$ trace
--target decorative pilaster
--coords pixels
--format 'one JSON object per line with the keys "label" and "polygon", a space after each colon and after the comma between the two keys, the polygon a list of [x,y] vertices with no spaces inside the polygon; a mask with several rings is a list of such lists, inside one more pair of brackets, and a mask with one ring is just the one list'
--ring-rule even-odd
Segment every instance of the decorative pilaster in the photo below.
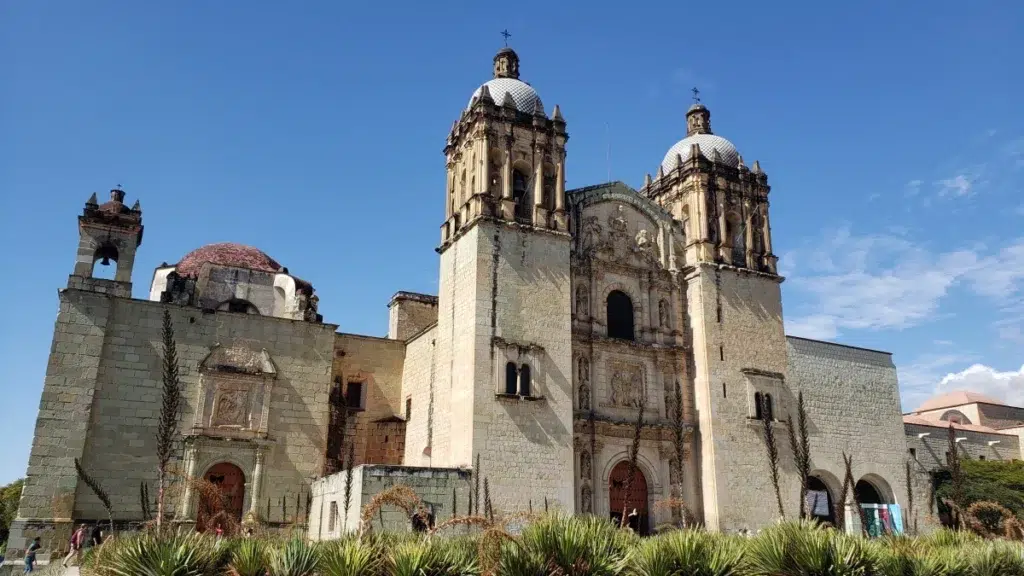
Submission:
{"label": "decorative pilaster", "polygon": [[177,515],[179,520],[185,520],[192,519],[193,515],[193,481],[196,477],[196,471],[198,463],[198,448],[194,445],[188,445],[185,450],[186,480],[184,493],[181,506],[178,511]]}
{"label": "decorative pilaster", "polygon": [[259,510],[259,504],[261,500],[262,479],[264,466],[265,455],[263,446],[261,446],[256,448],[255,455],[255,465],[253,473],[251,494],[250,499],[250,514],[258,516]]}

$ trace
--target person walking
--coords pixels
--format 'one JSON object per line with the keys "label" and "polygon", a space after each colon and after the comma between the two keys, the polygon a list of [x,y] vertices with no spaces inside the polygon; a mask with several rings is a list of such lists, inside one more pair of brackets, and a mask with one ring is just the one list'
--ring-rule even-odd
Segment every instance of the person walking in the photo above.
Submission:
{"label": "person walking", "polygon": [[34,572],[34,568],[36,561],[36,556],[37,552],[41,547],[41,541],[40,537],[35,537],[26,552],[24,573],[29,573]]}
{"label": "person walking", "polygon": [[62,563],[63,568],[67,568],[70,560],[75,557],[79,564],[81,552],[85,539],[85,532],[86,528],[85,524],[80,524],[77,530],[73,534],[70,541],[70,550],[68,554],[64,559]]}

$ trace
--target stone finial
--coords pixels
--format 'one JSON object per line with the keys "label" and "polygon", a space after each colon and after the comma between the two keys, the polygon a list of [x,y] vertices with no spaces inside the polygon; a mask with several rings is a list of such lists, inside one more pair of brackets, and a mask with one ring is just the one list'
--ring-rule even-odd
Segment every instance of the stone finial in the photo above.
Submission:
{"label": "stone finial", "polygon": [[676,157],[676,166],[681,168],[683,164],[683,160],[681,154],[677,152]]}
{"label": "stone finial", "polygon": [[722,160],[721,154],[717,148],[716,148],[712,150],[711,160],[716,163],[720,163]]}
{"label": "stone finial", "polygon": [[535,100],[535,104],[533,112],[535,116],[543,117],[547,117],[546,116],[541,99],[538,96]]}
{"label": "stone finial", "polygon": [[743,160],[742,155],[738,155],[738,168],[741,170],[746,170],[747,168]]}
{"label": "stone finial", "polygon": [[656,180],[661,180],[664,176],[664,171],[663,166],[659,165],[658,172],[657,170],[656,176]]}
{"label": "stone finial", "polygon": [[553,111],[552,118],[557,121],[560,121],[564,120],[560,111],[560,108],[558,104],[556,104]]}
{"label": "stone finial", "polygon": [[506,92],[503,99],[502,104],[503,107],[509,107],[515,109],[516,105],[514,100],[510,92]]}
{"label": "stone finial", "polygon": [[493,99],[490,94],[488,86],[485,83],[481,88],[480,93],[478,97],[478,101],[493,104]]}
{"label": "stone finial", "polygon": [[753,172],[756,174],[762,174],[763,172],[758,160],[755,160],[754,164],[753,165]]}
{"label": "stone finial", "polygon": [[137,212],[141,212],[141,205],[139,200],[137,199],[135,203],[133,204],[132,209],[132,210]]}
{"label": "stone finial", "polygon": [[98,206],[98,201],[97,196],[95,192],[93,192],[91,196],[89,198],[86,203],[87,206]]}
{"label": "stone finial", "polygon": [[646,173],[645,175],[644,184],[645,187],[649,187],[652,183],[652,179],[650,174]]}
{"label": "stone finial", "polygon": [[703,154],[698,143],[694,143],[691,145],[690,158],[695,159],[699,158],[703,156]]}

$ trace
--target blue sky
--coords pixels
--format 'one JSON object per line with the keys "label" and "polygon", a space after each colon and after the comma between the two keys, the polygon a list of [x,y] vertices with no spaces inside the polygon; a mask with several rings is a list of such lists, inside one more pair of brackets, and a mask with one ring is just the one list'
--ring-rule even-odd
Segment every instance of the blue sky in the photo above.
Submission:
{"label": "blue sky", "polygon": [[695,84],[713,113],[713,130],[735,142],[749,165],[757,158],[770,177],[773,242],[781,261],[788,332],[894,352],[907,410],[935,391],[969,386],[1024,404],[1024,116],[1019,58],[1024,52],[1024,4],[1012,2],[856,2],[621,3],[598,0],[583,8],[548,2],[485,3],[197,2],[5,2],[0,5],[0,186],[6,199],[1,229],[9,266],[0,296],[7,303],[0,340],[0,370],[7,409],[0,423],[0,483],[24,474],[57,308],[57,293],[72,269],[77,239],[76,218],[89,195],[122,184],[130,202],[141,200],[146,233],[135,267],[135,296],[144,297],[154,267],[210,242],[235,241],[259,247],[317,287],[324,316],[347,332],[385,334],[387,300],[397,289],[436,292],[438,229],[443,219],[444,136],[476,87],[487,79],[505,27],[522,59],[522,78],[537,87],[547,108],[559,103],[569,126],[567,186],[583,186],[614,178],[638,186],[685,131],[683,116]]}

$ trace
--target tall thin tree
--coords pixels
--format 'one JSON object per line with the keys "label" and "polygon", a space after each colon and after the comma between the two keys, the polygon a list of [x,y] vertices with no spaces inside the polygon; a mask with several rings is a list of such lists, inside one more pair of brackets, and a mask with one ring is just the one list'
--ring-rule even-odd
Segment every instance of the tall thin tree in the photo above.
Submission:
{"label": "tall thin tree", "polygon": [[348,522],[348,515],[351,503],[351,499],[354,477],[354,443],[350,442],[348,446],[344,464],[345,464],[345,488],[344,486],[345,501],[344,506],[346,527]]}
{"label": "tall thin tree", "polygon": [[779,480],[779,451],[772,418],[768,396],[762,397],[761,414],[763,437],[765,444],[769,467],[771,481],[775,492],[779,515],[783,518],[785,517],[784,509]]}
{"label": "tall thin tree", "polygon": [[810,472],[809,434],[806,411],[802,391],[799,391],[798,396],[797,425],[795,428],[792,416],[787,416],[788,435],[795,466],[800,478],[801,487],[800,491],[799,518],[807,517],[806,502]]}
{"label": "tall thin tree", "polygon": [[[476,504],[477,511],[479,515],[482,502],[480,496],[481,465],[480,453],[478,453],[476,457],[476,464],[473,471],[474,482],[474,486],[472,502]],[[468,515],[473,515],[472,505]],[[482,513],[486,514],[487,510],[485,508]]]}
{"label": "tall thin tree", "polygon": [[964,476],[961,465],[961,459],[956,438],[956,433],[953,422],[950,422],[948,429],[948,442],[947,465],[949,469],[952,483],[951,488],[951,500],[957,507],[950,511],[955,526],[960,527],[961,521],[959,511],[966,508],[965,487]]}
{"label": "tall thin tree", "polygon": [[163,344],[163,391],[157,435],[158,487],[156,525],[158,534],[160,533],[165,512],[166,488],[169,464],[175,452],[178,434],[179,414],[182,398],[177,352],[172,321],[170,313],[166,308],[163,314],[162,338]]}
{"label": "tall thin tree", "polygon": [[673,487],[675,500],[673,507],[681,522],[685,523],[686,512],[683,508],[682,500],[683,496],[683,473],[685,450],[685,427],[683,407],[683,400],[681,383],[677,379],[674,384],[674,402],[672,414],[672,427],[675,456],[675,472],[677,481]]}
{"label": "tall thin tree", "polygon": [[112,504],[108,494],[102,487],[97,480],[90,476],[86,471],[79,460],[75,457],[74,462],[77,476],[87,485],[100,501],[107,513],[112,535],[114,531],[114,524],[112,518]]}
{"label": "tall thin tree", "polygon": [[905,527],[905,531],[912,535],[916,534],[916,519],[913,519],[914,496],[912,472],[912,465],[909,459],[905,463],[905,478],[907,493],[907,504],[906,517],[904,521]]}

